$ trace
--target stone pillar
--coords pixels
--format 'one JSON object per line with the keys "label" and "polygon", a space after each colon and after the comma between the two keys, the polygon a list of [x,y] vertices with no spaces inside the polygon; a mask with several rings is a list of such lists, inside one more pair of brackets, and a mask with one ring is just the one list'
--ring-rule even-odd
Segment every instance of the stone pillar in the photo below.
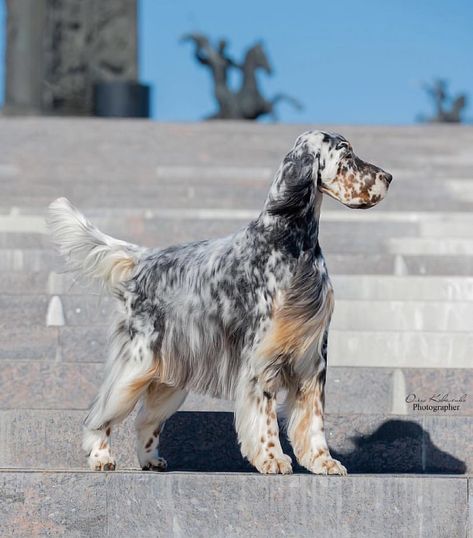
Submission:
{"label": "stone pillar", "polygon": [[43,57],[42,53],[46,0],[6,0],[7,16],[6,68],[5,87],[5,101],[4,112],[11,114],[40,114],[42,109],[42,91],[44,74]]}
{"label": "stone pillar", "polygon": [[90,115],[92,110],[92,90],[95,82],[118,80],[137,81],[137,15],[136,0],[7,0],[7,58],[5,112],[11,114],[29,113],[61,115]]}

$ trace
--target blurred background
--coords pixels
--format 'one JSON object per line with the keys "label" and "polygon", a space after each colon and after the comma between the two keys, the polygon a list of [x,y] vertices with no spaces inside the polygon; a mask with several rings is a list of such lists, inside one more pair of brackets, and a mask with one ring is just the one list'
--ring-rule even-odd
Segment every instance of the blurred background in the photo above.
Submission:
{"label": "blurred background", "polygon": [[[457,97],[467,97],[473,90],[472,54],[473,50],[473,3],[467,0],[456,0],[447,6],[441,0],[393,0],[388,2],[339,0],[335,3],[304,0],[282,6],[266,0],[259,2],[244,0],[222,6],[221,2],[206,0],[196,4],[190,0],[152,0],[104,1],[98,9],[91,1],[9,0],[0,2],[0,58],[7,54],[7,8],[9,4],[12,18],[10,33],[11,60],[9,72],[0,60],[0,102],[11,102],[10,113],[84,113],[76,100],[91,100],[91,84],[105,80],[137,80],[151,87],[149,114],[154,119],[164,121],[196,121],[215,112],[212,78],[194,58],[191,45],[180,42],[182,36],[191,32],[202,33],[215,42],[224,37],[227,41],[226,53],[240,64],[246,50],[260,39],[273,71],[272,77],[263,71],[256,72],[261,93],[269,97],[281,92],[290,93],[304,106],[302,110],[283,102],[278,105],[277,115],[280,122],[367,124],[409,124],[439,117],[435,101],[445,93],[444,110],[451,110]],[[4,87],[7,78],[11,78],[11,92],[18,94],[18,86],[24,87],[26,78],[37,86],[36,95],[10,97]],[[51,101],[68,91],[79,93],[73,106],[51,108]],[[242,81],[238,69],[229,69],[228,87],[236,92]],[[466,100],[457,119],[468,122],[473,116]],[[80,92],[80,76],[87,78],[86,89]],[[448,86],[437,85],[432,96],[433,87],[438,79],[448,82]]]}

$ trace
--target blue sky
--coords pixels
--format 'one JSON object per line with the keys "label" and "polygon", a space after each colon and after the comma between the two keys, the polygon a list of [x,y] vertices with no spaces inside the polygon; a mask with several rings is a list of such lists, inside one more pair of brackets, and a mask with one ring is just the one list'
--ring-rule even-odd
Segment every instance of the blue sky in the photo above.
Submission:
{"label": "blue sky", "polygon": [[[244,0],[233,2],[205,0],[140,0],[140,79],[153,85],[152,111],[157,120],[197,120],[214,110],[209,74],[193,61],[191,45],[179,43],[179,36],[190,31],[204,32],[215,38],[226,36],[230,43],[229,51],[237,60],[241,59],[245,49],[259,39],[263,41],[274,69],[274,77],[260,76],[262,86],[268,97],[282,91],[294,95],[304,103],[305,109],[301,114],[282,104],[279,109],[280,120],[288,122],[405,124],[414,122],[418,113],[431,114],[430,104],[420,85],[440,76],[449,80],[452,92],[467,91],[473,97],[473,2],[469,0],[453,0],[449,3],[438,0],[340,0],[334,1],[302,0],[289,2]],[[466,116],[473,118],[471,103]],[[238,87],[238,80],[234,77],[233,83]]]}

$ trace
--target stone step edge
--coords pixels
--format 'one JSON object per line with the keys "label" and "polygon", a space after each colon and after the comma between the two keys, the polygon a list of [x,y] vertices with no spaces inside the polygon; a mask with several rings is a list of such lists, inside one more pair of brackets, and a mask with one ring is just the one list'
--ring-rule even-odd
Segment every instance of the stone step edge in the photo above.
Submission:
{"label": "stone step edge", "polygon": [[[95,474],[98,476],[119,475],[120,474],[129,475],[156,476],[156,477],[173,475],[184,476],[227,476],[233,478],[255,476],[259,477],[263,480],[272,478],[261,474],[256,471],[254,473],[242,472],[223,472],[211,471],[207,472],[197,471],[169,471],[152,473],[136,468],[125,468],[121,467],[113,471],[93,471],[87,468],[55,468],[51,469],[33,468],[8,468],[0,467],[0,473],[9,474],[17,473],[22,474]],[[466,480],[471,480],[473,477],[473,473],[458,474],[400,473],[352,473],[345,476],[331,475],[320,475],[294,472],[290,475],[279,475],[281,479],[290,480],[290,476],[305,477],[310,477],[314,479],[333,479],[344,480],[348,479],[352,480],[356,479],[377,478],[383,480],[389,479],[406,478],[415,480],[420,479],[428,480],[433,479]]]}
{"label": "stone step edge", "polygon": [[[412,420],[416,418],[420,419],[425,417],[430,421],[433,419],[454,419],[456,417],[473,421],[473,415],[463,415],[459,414],[449,415],[444,414],[432,415],[426,415],[421,413],[417,414],[379,413],[340,413],[326,412],[323,417],[352,418],[352,417],[361,418],[368,420],[375,418],[387,418],[390,420]],[[64,413],[80,413],[85,415],[89,409],[75,408],[66,409],[48,408],[0,408],[0,414],[16,412]],[[233,413],[233,410],[206,410],[200,409],[196,410],[180,408],[172,416],[182,413],[189,414],[191,413],[200,414],[210,413],[215,414],[224,414]],[[226,402],[233,403],[231,400],[222,400]],[[132,416],[133,412],[127,416]],[[123,424],[123,421],[118,424]],[[137,405],[135,410],[139,407]]]}

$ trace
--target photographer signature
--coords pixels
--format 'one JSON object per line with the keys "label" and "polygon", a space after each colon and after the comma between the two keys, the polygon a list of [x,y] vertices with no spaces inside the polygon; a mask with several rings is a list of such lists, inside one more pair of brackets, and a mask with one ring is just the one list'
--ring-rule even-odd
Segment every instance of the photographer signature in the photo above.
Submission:
{"label": "photographer signature", "polygon": [[425,403],[429,402],[444,403],[464,403],[467,398],[467,394],[463,394],[457,398],[450,397],[449,393],[443,393],[433,393],[430,397],[426,398],[421,398],[415,393],[411,393],[407,395],[405,399],[406,403]]}

